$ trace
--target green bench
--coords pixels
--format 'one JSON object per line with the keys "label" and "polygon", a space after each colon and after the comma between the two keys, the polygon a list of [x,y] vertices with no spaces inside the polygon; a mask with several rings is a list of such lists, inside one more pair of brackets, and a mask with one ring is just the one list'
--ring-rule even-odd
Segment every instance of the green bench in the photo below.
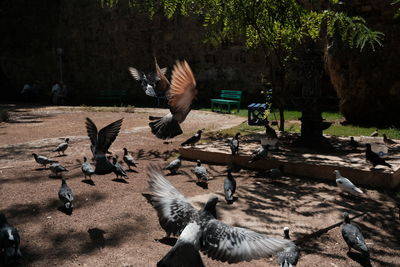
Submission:
{"label": "green bench", "polygon": [[96,102],[101,103],[115,103],[122,104],[123,101],[126,97],[128,93],[128,90],[126,89],[122,89],[118,90],[101,90],[99,91],[97,96],[96,97]]}
{"label": "green bench", "polygon": [[216,110],[215,107],[218,107],[218,111],[223,111],[223,107],[226,107],[227,112],[230,113],[231,111],[231,106],[235,106],[237,110],[239,113],[241,101],[242,91],[225,90],[221,90],[220,97],[219,99],[211,99],[211,110],[214,111]]}

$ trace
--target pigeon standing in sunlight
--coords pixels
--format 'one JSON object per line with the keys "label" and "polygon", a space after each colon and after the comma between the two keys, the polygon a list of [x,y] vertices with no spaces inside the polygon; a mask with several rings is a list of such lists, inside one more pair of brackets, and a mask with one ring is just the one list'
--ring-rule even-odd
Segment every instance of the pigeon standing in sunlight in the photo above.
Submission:
{"label": "pigeon standing in sunlight", "polygon": [[383,136],[383,140],[386,146],[391,146],[396,144],[396,142],[388,138],[387,138],[386,134],[381,135]]}
{"label": "pigeon standing in sunlight", "polygon": [[178,156],[178,158],[170,162],[164,169],[169,170],[171,174],[176,174],[179,169],[181,166],[182,160],[182,156],[180,156],[182,155]]}
{"label": "pigeon standing in sunlight", "polygon": [[82,164],[81,169],[85,177],[85,180],[88,175],[90,180],[91,178],[91,174],[92,176],[95,172],[91,164],[88,162],[86,157],[83,157],[84,162]]}
{"label": "pigeon standing in sunlight", "polygon": [[3,252],[4,254],[4,261],[5,265],[11,264],[20,257],[22,256],[19,246],[20,246],[20,237],[17,229],[9,224],[4,214],[0,212],[0,253]]}
{"label": "pigeon standing in sunlight", "polygon": [[231,173],[231,170],[228,170],[227,176],[224,181],[224,189],[225,199],[229,205],[230,204],[232,203],[234,199],[233,196],[236,190],[236,183],[235,179]]}
{"label": "pigeon standing in sunlight", "polygon": [[390,168],[392,168],[392,166],[383,159],[377,154],[373,152],[371,148],[371,144],[366,144],[366,159],[373,165],[373,169],[374,168],[379,165],[386,166]]}
{"label": "pigeon standing in sunlight", "polygon": [[342,176],[338,170],[334,170],[334,172],[336,176],[336,183],[339,188],[344,191],[348,192],[352,194],[357,195],[363,194],[363,191],[355,186],[350,180],[345,177]]}
{"label": "pigeon standing in sunlight", "polygon": [[209,178],[209,176],[206,168],[203,166],[202,165],[200,160],[197,160],[197,165],[194,170],[194,172],[198,180],[198,182],[203,182],[207,183]]}
{"label": "pigeon standing in sunlight", "polygon": [[58,163],[52,163],[49,167],[49,169],[56,175],[54,176],[59,176],[60,173],[62,175],[63,172],[67,172],[68,170],[60,164]]}
{"label": "pigeon standing in sunlight", "polygon": [[343,219],[342,230],[341,228],[343,238],[347,244],[348,246],[349,252],[350,252],[352,248],[362,253],[363,256],[369,258],[369,250],[365,243],[365,241],[360,228],[357,224],[354,224],[350,223],[349,213],[345,212],[343,214]]}
{"label": "pigeon standing in sunlight", "polygon": [[180,125],[186,118],[191,109],[192,102],[197,93],[195,78],[189,65],[186,61],[177,62],[174,66],[172,73],[171,85],[168,94],[170,112],[160,119],[156,119],[150,122],[149,125],[153,134],[159,138],[162,139],[172,138],[183,133]]}
{"label": "pigeon standing in sunlight", "polygon": [[57,148],[52,151],[54,152],[58,152],[59,156],[61,151],[63,155],[65,155],[65,151],[68,147],[69,143],[69,138],[66,138],[64,142],[61,143],[56,147]]}
{"label": "pigeon standing in sunlight", "polygon": [[182,143],[181,142],[181,146],[191,145],[192,146],[198,142],[199,142],[201,138],[202,130],[198,130],[194,135]]}
{"label": "pigeon standing in sunlight", "polygon": [[289,246],[295,245],[289,240],[273,238],[245,228],[230,226],[216,219],[216,205],[219,199],[214,196],[210,197],[203,209],[199,210],[195,209],[187,199],[163,176],[160,168],[150,165],[148,169],[148,174],[150,179],[149,183],[152,194],[152,205],[156,209],[161,227],[165,230],[168,236],[172,234],[180,237],[174,247],[161,259],[158,266],[203,266],[200,260],[200,255],[194,251],[199,250],[211,258],[222,262],[235,263],[268,257]]}
{"label": "pigeon standing in sunlight", "polygon": [[252,163],[261,159],[263,159],[267,157],[268,156],[269,146],[270,145],[266,144],[264,145],[263,145],[255,151],[253,152],[249,161],[249,163]]}
{"label": "pigeon standing in sunlight", "polygon": [[350,137],[349,145],[353,148],[355,149],[356,148],[360,145],[359,144],[358,142],[354,140],[354,137]]}
{"label": "pigeon standing in sunlight", "polygon": [[239,150],[239,136],[241,135],[239,132],[235,134],[235,135],[230,142],[231,143],[229,143],[232,155],[234,155],[238,154]]}
{"label": "pigeon standing in sunlight", "polygon": [[374,129],[376,130],[372,133],[371,134],[370,136],[373,137],[377,137],[379,135],[378,130],[379,129]]}
{"label": "pigeon standing in sunlight", "polygon": [[[287,247],[285,249],[280,252],[278,252],[277,257],[278,263],[280,267],[289,267],[296,266],[299,258],[300,256],[300,252],[299,248],[295,245]],[[289,228],[288,227],[284,227],[283,232],[284,230],[284,239],[289,240],[290,240],[289,232]]]}
{"label": "pigeon standing in sunlight", "polygon": [[58,161],[54,160],[52,160],[44,156],[41,156],[35,153],[32,153],[32,155],[33,155],[36,162],[42,165],[46,168],[47,164],[58,163]]}
{"label": "pigeon standing in sunlight", "polygon": [[96,126],[92,120],[86,117],[86,125],[87,133],[90,139],[91,143],[90,147],[93,154],[94,159],[96,163],[95,168],[95,174],[101,175],[108,174],[114,171],[115,167],[111,162],[107,159],[106,154],[111,145],[114,141],[118,135],[121,128],[123,119],[120,119],[108,125],[103,128],[98,132]]}
{"label": "pigeon standing in sunlight", "polygon": [[64,206],[67,211],[72,211],[73,207],[73,203],[74,197],[72,190],[67,184],[65,179],[62,179],[62,183],[58,193],[59,198],[63,203]]}
{"label": "pigeon standing in sunlight", "polygon": [[116,175],[118,180],[119,176],[121,178],[128,178],[127,174],[120,164],[117,162],[117,158],[115,157],[113,157],[112,161],[113,159],[114,171],[113,171]]}
{"label": "pigeon standing in sunlight", "polygon": [[131,170],[131,166],[136,167],[137,167],[136,163],[133,158],[128,151],[127,148],[123,148],[124,152],[124,154],[123,158],[124,162],[128,165],[129,169],[130,170]]}

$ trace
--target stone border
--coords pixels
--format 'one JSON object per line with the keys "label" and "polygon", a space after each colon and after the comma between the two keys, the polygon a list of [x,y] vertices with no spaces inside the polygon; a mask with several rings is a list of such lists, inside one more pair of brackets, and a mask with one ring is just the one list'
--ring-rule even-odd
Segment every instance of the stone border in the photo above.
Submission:
{"label": "stone border", "polygon": [[283,161],[272,158],[263,159],[253,163],[247,163],[251,156],[245,155],[238,155],[234,156],[226,153],[205,151],[194,148],[180,148],[179,152],[184,158],[194,160],[198,159],[204,162],[219,164],[228,164],[228,162],[232,162],[241,167],[248,169],[266,170],[272,168],[276,168],[283,164],[286,174],[295,175],[301,177],[309,177],[328,180],[335,181],[334,170],[339,170],[344,177],[348,177],[353,183],[360,185],[365,185],[374,187],[393,189],[400,186],[400,168],[393,173],[385,172],[378,170],[361,170],[349,167],[333,166],[334,165],[320,164],[296,163],[288,161]]}

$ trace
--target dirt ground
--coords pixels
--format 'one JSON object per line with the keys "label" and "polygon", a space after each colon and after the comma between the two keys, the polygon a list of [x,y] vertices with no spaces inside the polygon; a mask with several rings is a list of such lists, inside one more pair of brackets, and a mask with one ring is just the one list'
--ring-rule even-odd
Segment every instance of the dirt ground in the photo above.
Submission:
{"label": "dirt ground", "polygon": [[[165,233],[159,225],[156,213],[143,194],[149,193],[145,168],[149,162],[164,165],[175,157],[180,143],[198,129],[203,128],[209,131],[236,125],[242,122],[245,118],[208,112],[192,111],[183,125],[184,134],[167,144],[151,135],[147,124],[149,115],[163,115],[167,110],[156,109],[136,109],[96,112],[88,108],[50,107],[13,109],[11,123],[0,123],[0,212],[4,212],[11,223],[18,229],[21,236],[22,266],[153,266],[170,249],[173,242],[165,238]],[[211,193],[219,196],[221,200],[217,206],[219,218],[226,223],[249,228],[273,236],[281,236],[284,225],[290,227],[292,239],[298,239],[302,254],[297,266],[400,266],[400,229],[399,210],[392,192],[363,188],[367,192],[361,199],[342,195],[334,184],[319,180],[295,177],[284,177],[274,180],[261,173],[243,170],[235,174],[238,185],[236,203],[227,206],[223,198],[223,184],[226,166],[206,165],[212,176],[207,190],[196,185],[193,173],[195,162],[185,161],[181,173],[167,178],[199,208]],[[85,183],[80,168],[83,156],[91,157],[89,142],[84,125],[85,117],[90,117],[100,128],[120,118],[124,118],[122,130],[110,150],[122,158],[122,148],[127,147],[139,163],[135,172],[129,172],[127,183],[115,181],[115,174],[93,177],[94,184]],[[371,262],[363,262],[357,253],[347,253],[347,247],[341,236],[340,227],[327,230],[329,226],[339,222],[343,211],[348,211],[352,216],[359,215],[354,221],[360,225],[371,252]],[[50,178],[50,170],[41,168],[33,159],[32,152],[56,159],[69,170],[64,176],[76,195],[75,208],[71,216],[61,212],[57,193],[61,184],[60,179]],[[277,266],[275,257],[254,261],[234,264],[231,266]],[[51,150],[67,136],[71,141],[65,156],[59,156]],[[203,255],[205,266],[228,266],[228,264],[212,260]]]}

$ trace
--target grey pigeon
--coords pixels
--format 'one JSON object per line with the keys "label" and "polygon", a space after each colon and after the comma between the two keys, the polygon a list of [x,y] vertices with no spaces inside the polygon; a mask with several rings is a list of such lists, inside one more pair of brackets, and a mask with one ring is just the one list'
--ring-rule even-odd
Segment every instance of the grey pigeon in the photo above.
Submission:
{"label": "grey pigeon", "polygon": [[115,167],[111,162],[107,159],[106,154],[111,145],[114,141],[118,135],[121,128],[122,123],[123,119],[120,119],[108,125],[103,128],[98,132],[96,126],[92,120],[86,117],[86,125],[87,133],[90,139],[91,143],[91,150],[93,154],[94,159],[96,163],[95,168],[95,174],[101,175],[108,174],[114,171]]}
{"label": "grey pigeon", "polygon": [[58,152],[59,155],[60,153],[61,152],[62,152],[63,156],[65,151],[68,147],[69,143],[69,138],[66,138],[64,142],[60,143],[53,151],[54,152]]}
{"label": "grey pigeon", "polygon": [[342,190],[352,194],[357,195],[363,194],[363,191],[355,186],[350,180],[345,177],[342,176],[338,170],[334,170],[334,172],[336,176],[336,182],[338,187]]}
{"label": "grey pigeon", "polygon": [[199,141],[200,141],[202,132],[202,130],[198,130],[194,135],[182,143],[181,142],[181,146],[189,145],[193,146],[195,144]]}
{"label": "grey pigeon", "polygon": [[392,166],[383,159],[377,154],[372,151],[371,146],[370,144],[366,144],[366,151],[365,156],[366,154],[366,159],[373,165],[373,169],[374,168],[378,165],[386,166],[390,168],[392,168]]}
{"label": "grey pigeon", "polygon": [[20,246],[20,237],[17,229],[9,224],[4,214],[0,212],[0,252],[4,252],[4,263],[7,265],[12,263],[20,257],[22,256],[19,246]]}
{"label": "grey pigeon", "polygon": [[241,135],[239,132],[235,134],[235,135],[230,142],[231,143],[229,143],[232,155],[234,155],[238,154],[239,150],[239,136]]}
{"label": "grey pigeon", "polygon": [[128,177],[125,171],[122,167],[117,161],[117,159],[118,158],[114,157],[113,157],[112,161],[113,159],[114,171],[113,171],[116,175],[118,180],[119,176],[121,178],[128,178]]}
{"label": "grey pigeon", "polygon": [[350,138],[349,145],[353,148],[357,148],[359,145],[359,143],[353,139],[355,138],[351,136]]}
{"label": "grey pigeon", "polygon": [[137,167],[136,163],[133,158],[129,153],[127,149],[125,148],[123,148],[124,152],[124,154],[123,158],[124,162],[128,165],[130,171],[131,167],[131,166],[136,167]]}
{"label": "grey pigeon", "polygon": [[[169,263],[169,265],[158,265],[161,266],[191,266],[190,263],[195,262],[198,266],[202,266],[198,258],[199,254],[193,253],[193,248],[198,248],[204,253],[213,259],[223,262],[234,263],[268,257],[293,244],[290,240],[272,238],[245,228],[230,226],[216,219],[216,205],[218,201],[218,197],[210,197],[203,209],[199,210],[195,209],[187,199],[163,176],[160,168],[150,165],[148,170],[150,189],[152,193],[152,203],[158,214],[160,225],[166,232],[168,236],[171,234],[182,236],[181,241],[172,248],[172,252],[167,254],[158,264]],[[175,254],[179,252],[179,257]],[[191,246],[187,246],[190,242]]]}
{"label": "grey pigeon", "polygon": [[390,146],[397,144],[396,142],[388,138],[387,138],[386,134],[381,135],[383,136],[383,140],[385,144],[385,145]]}
{"label": "grey pigeon", "polygon": [[[280,252],[278,252],[277,257],[278,263],[280,267],[289,267],[296,266],[299,258],[300,256],[300,252],[299,248],[295,245],[291,246],[289,246]],[[285,226],[284,231],[284,239],[289,240],[290,240],[289,232],[289,228]]]}
{"label": "grey pigeon", "polygon": [[153,134],[160,139],[172,138],[183,133],[180,124],[185,120],[191,109],[192,102],[197,93],[195,78],[189,65],[186,61],[178,62],[173,67],[171,85],[168,94],[170,112],[160,119],[156,119],[150,122],[149,125]]}
{"label": "grey pigeon", "polygon": [[207,170],[204,166],[201,165],[201,161],[199,160],[197,160],[197,165],[194,170],[194,172],[198,180],[198,182],[208,182],[209,176]]}
{"label": "grey pigeon", "polygon": [[375,131],[369,136],[373,137],[377,137],[379,135],[378,130],[379,129],[375,129]]}
{"label": "grey pigeon", "polygon": [[281,177],[283,175],[284,171],[284,167],[285,166],[281,165],[277,168],[272,168],[267,172],[269,177],[276,179]]}
{"label": "grey pigeon", "polygon": [[52,163],[49,167],[49,168],[51,171],[52,172],[57,176],[60,174],[62,175],[62,171],[63,172],[69,171],[67,169],[60,164],[58,163]]}
{"label": "grey pigeon", "polygon": [[178,156],[178,158],[170,162],[164,169],[169,170],[171,174],[176,174],[179,169],[181,166],[182,160],[182,156],[180,156],[182,155]]}
{"label": "grey pigeon", "polygon": [[235,179],[231,173],[231,172],[232,171],[228,170],[227,176],[224,181],[224,189],[225,199],[229,204],[233,202],[233,196],[236,190],[236,183]]}
{"label": "grey pigeon", "polygon": [[35,153],[32,153],[32,155],[33,155],[36,162],[44,166],[45,167],[48,165],[46,164],[56,163],[59,161],[53,160],[52,160],[44,156],[41,156]]}
{"label": "grey pigeon", "polygon": [[357,224],[354,224],[350,223],[349,215],[346,211],[343,214],[343,219],[342,230],[341,228],[343,238],[347,244],[350,252],[352,248],[362,253],[365,257],[369,258],[369,250],[365,243],[365,241],[360,228]]}
{"label": "grey pigeon", "polygon": [[267,144],[265,145],[263,145],[255,151],[253,152],[249,161],[249,163],[252,163],[261,159],[263,159],[267,157],[268,155],[268,151],[269,145]]}
{"label": "grey pigeon", "polygon": [[74,197],[72,190],[67,184],[65,180],[66,179],[62,179],[62,183],[58,193],[59,198],[63,203],[64,206],[66,210],[71,211],[72,211],[73,207],[73,203]]}
{"label": "grey pigeon", "polygon": [[83,158],[84,162],[82,164],[81,169],[85,177],[85,180],[88,175],[90,180],[91,178],[91,174],[92,176],[95,172],[94,169],[90,163],[88,162],[86,157]]}

